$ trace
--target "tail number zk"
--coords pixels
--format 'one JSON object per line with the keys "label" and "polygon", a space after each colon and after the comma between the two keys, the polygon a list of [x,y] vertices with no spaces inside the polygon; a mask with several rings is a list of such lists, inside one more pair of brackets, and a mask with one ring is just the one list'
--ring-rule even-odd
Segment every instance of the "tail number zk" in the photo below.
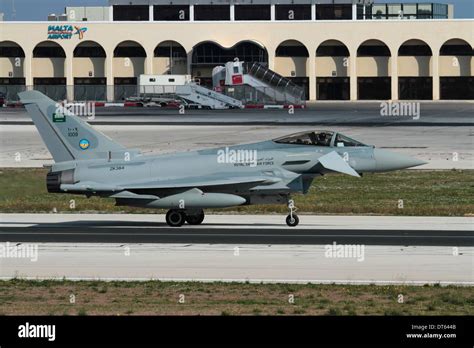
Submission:
{"label": "tail number zk", "polygon": [[110,169],[110,171],[123,170],[126,168],[123,166],[111,166]]}

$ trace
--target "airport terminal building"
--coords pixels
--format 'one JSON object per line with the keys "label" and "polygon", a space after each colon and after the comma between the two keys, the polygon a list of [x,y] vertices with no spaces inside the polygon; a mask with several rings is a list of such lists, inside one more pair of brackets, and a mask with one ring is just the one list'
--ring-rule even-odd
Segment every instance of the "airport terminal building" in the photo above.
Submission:
{"label": "airport terminal building", "polygon": [[474,99],[474,19],[453,19],[452,5],[434,3],[386,4],[369,0],[111,0],[107,7],[67,7],[65,15],[52,15],[42,22],[0,22],[0,90],[13,100],[16,92],[32,86],[47,93],[54,99],[85,100],[121,100],[136,93],[139,74],[188,74],[205,86],[212,85],[212,69],[236,58],[245,62],[257,62],[302,87],[307,100],[433,100]]}

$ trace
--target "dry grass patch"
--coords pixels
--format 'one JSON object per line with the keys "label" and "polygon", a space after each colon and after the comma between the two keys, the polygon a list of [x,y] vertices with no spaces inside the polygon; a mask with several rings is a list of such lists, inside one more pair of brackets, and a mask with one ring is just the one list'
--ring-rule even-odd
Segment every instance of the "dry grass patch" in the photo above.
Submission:
{"label": "dry grass patch", "polygon": [[[52,281],[29,281],[16,279],[0,282],[1,315],[470,315],[474,314],[474,294],[470,287],[410,286],[378,286],[312,285],[216,283],[150,281],[146,282]],[[398,294],[404,294],[404,303],[398,303]],[[184,295],[184,303],[179,303],[180,295]],[[294,296],[294,303],[289,303],[290,295]],[[70,300],[74,294],[74,302]]]}

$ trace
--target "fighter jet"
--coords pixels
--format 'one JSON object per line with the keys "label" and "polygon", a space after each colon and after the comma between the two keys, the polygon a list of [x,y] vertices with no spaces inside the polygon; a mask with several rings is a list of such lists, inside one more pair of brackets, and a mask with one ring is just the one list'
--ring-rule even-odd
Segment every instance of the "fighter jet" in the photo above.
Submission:
{"label": "fighter jet", "polygon": [[167,209],[166,221],[169,226],[177,227],[187,223],[193,225],[201,224],[204,219],[204,209],[263,204],[287,204],[289,211],[286,222],[289,227],[297,226],[299,221],[291,195],[298,192],[307,193],[313,180],[319,176],[336,173],[358,177],[363,173],[392,171],[422,165],[423,161],[363,144],[338,132],[325,130],[303,132],[261,142],[218,148],[162,155],[143,155],[137,150],[125,148],[91,126],[85,121],[38,91],[19,92],[20,98],[54,160],[46,179],[47,192],[75,194],[113,198],[118,206],[128,206]]}

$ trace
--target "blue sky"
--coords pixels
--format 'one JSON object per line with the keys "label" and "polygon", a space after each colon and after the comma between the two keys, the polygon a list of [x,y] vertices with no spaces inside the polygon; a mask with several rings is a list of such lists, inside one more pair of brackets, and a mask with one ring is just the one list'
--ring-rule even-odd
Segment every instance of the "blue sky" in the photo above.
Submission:
{"label": "blue sky", "polygon": [[[107,0],[0,0],[0,12],[5,12],[5,20],[12,20],[12,2],[14,2],[16,11],[15,20],[27,21],[42,20],[46,20],[48,14],[53,13],[59,14],[63,12],[66,6],[106,6],[108,2]],[[375,0],[376,3],[384,3],[388,2],[397,3],[436,2],[453,4],[455,8],[455,18],[474,18],[474,0],[435,0],[431,1],[417,0]]]}

